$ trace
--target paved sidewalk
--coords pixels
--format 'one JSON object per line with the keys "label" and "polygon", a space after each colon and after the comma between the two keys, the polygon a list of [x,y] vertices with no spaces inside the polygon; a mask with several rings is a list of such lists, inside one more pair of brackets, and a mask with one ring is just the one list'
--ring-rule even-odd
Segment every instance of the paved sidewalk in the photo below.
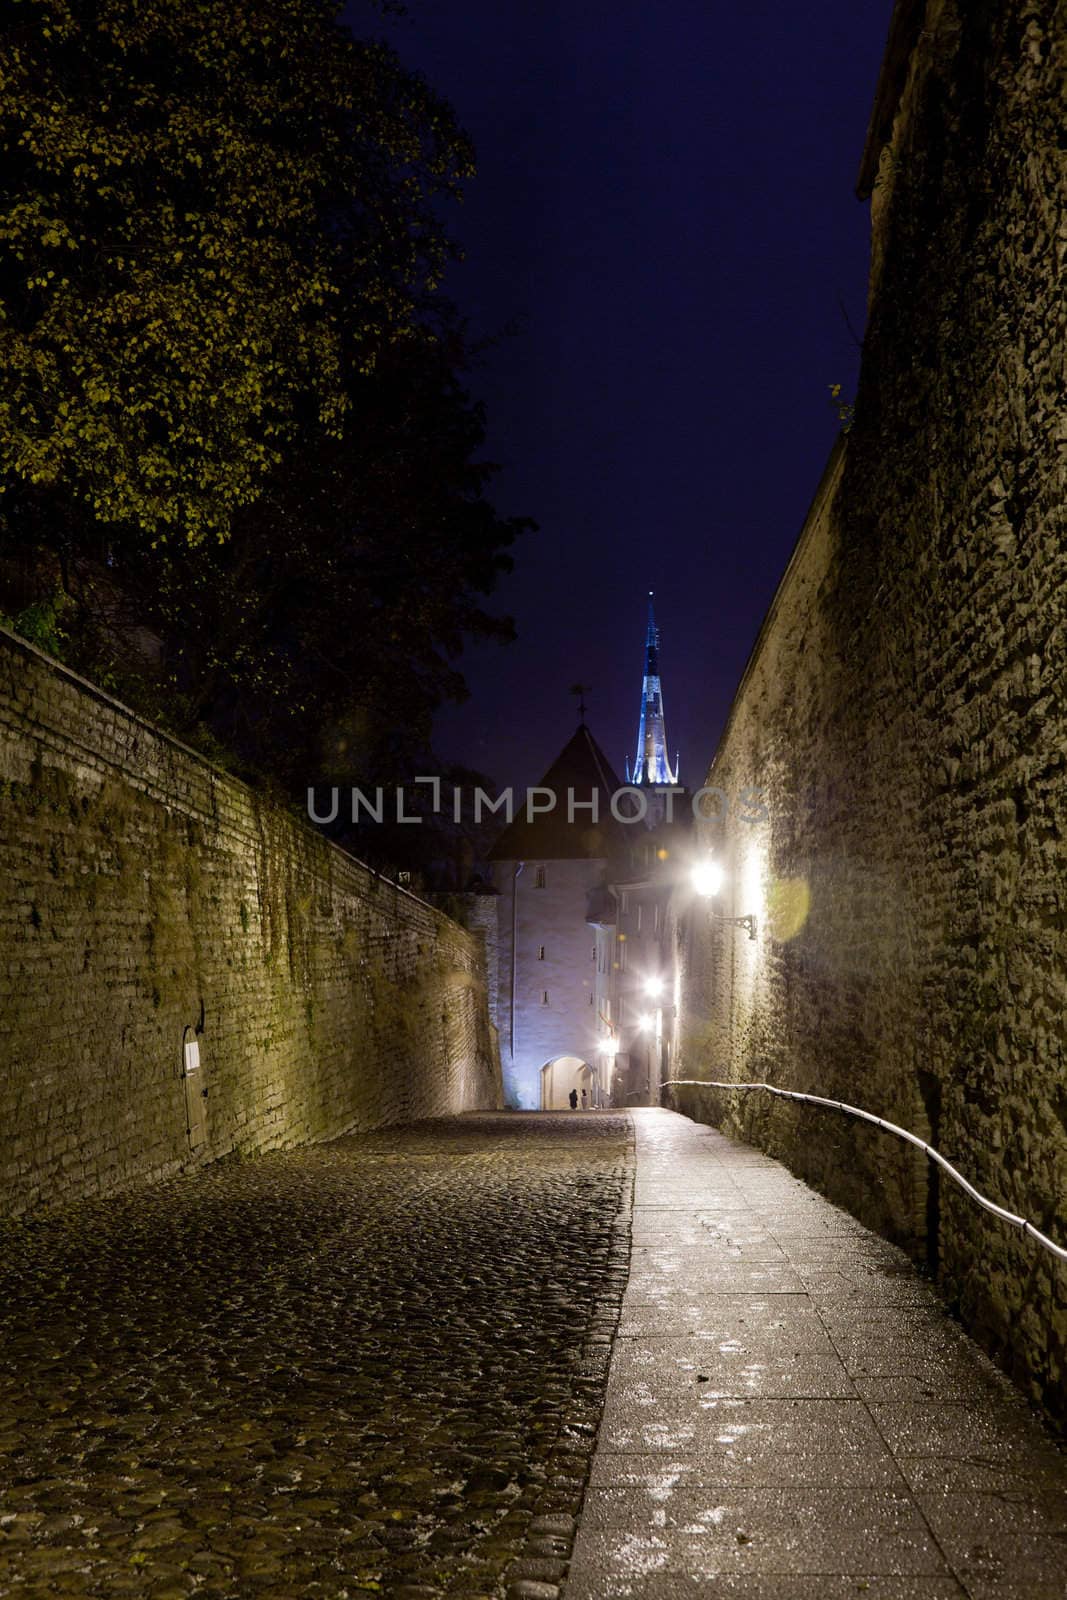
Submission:
{"label": "paved sidewalk", "polygon": [[1063,1457],[1018,1394],[946,1314],[905,1257],[763,1155],[669,1111],[636,1111],[637,1160],[632,1269],[610,1371],[607,1404],[565,1594],[567,1600],[651,1600],[700,1595],[709,1600],[964,1600],[1063,1600],[1067,1592],[1067,1471]]}

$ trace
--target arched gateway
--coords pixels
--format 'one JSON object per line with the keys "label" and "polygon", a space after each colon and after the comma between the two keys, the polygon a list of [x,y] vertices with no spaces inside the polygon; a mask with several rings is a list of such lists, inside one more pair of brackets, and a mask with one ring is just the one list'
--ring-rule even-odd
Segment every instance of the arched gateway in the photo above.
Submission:
{"label": "arched gateway", "polygon": [[577,1091],[580,1105],[583,1088],[586,1092],[585,1106],[591,1108],[594,1104],[596,1077],[594,1069],[580,1057],[568,1054],[557,1057],[544,1064],[541,1069],[541,1094],[540,1101],[542,1110],[570,1110],[569,1097],[572,1090]]}

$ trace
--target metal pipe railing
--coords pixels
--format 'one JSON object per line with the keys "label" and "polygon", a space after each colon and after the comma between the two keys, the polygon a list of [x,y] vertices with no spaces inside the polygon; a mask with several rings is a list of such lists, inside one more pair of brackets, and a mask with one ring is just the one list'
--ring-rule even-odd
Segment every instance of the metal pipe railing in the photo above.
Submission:
{"label": "metal pipe railing", "polygon": [[777,1097],[827,1107],[868,1122],[906,1141],[922,1151],[960,1186],[976,1204],[1001,1220],[1019,1229],[1060,1260],[1067,1261],[1067,1250],[1039,1230],[1027,1219],[1011,1212],[983,1195],[942,1155],[930,1145],[911,1132],[871,1113],[831,1098],[781,1089],[764,1082],[745,1083],[711,1080],[672,1080],[664,1080],[661,1087],[684,1086],[742,1091],[763,1091]]}

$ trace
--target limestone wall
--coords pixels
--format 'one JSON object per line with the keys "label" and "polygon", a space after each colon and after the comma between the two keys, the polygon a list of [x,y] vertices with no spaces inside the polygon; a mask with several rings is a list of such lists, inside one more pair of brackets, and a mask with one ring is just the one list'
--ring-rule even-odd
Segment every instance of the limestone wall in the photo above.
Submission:
{"label": "limestone wall", "polygon": [[[764,789],[770,817],[760,828],[730,823],[718,842],[731,874],[732,912],[760,916],[759,940],[710,924],[705,906],[679,908],[681,1075],[756,1077],[850,1100],[930,1137],[982,1190],[1067,1242],[1067,549],[1062,510],[1063,302],[1055,255],[1064,191],[1055,152],[1064,25],[1046,0],[971,7],[929,0],[920,36],[904,63],[891,143],[879,153],[871,311],[854,429],[832,463],[744,679],[708,780],[732,794],[753,784]],[[1067,1393],[1067,1269],[931,1175],[922,1156],[830,1113],[697,1093],[684,1103],[740,1129],[877,1226],[927,1257],[968,1324],[1033,1394],[1062,1412]]]}
{"label": "limestone wall", "polygon": [[[14,1212],[167,1174],[192,1161],[321,1139],[340,1131],[500,1105],[500,1078],[486,1013],[483,941],[333,847],[295,816],[258,796],[11,635],[0,631],[0,1202]],[[204,1141],[191,1151],[181,1041],[194,1035],[203,1002],[202,1072],[190,1100],[194,1126],[203,1113]]]}

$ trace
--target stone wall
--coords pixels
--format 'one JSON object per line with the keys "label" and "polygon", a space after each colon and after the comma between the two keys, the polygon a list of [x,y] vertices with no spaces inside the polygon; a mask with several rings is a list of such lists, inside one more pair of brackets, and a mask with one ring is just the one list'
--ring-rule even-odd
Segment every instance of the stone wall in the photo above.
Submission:
{"label": "stone wall", "polygon": [[[853,430],[836,452],[743,680],[708,780],[733,794],[752,784],[763,788],[770,814],[764,825],[704,829],[727,859],[732,913],[759,915],[759,939],[711,923],[705,906],[679,907],[681,1075],[758,1078],[851,1101],[927,1136],[984,1192],[1067,1243],[1067,544],[1062,516],[1063,301],[1055,254],[1064,190],[1056,149],[1064,26],[1050,0],[1011,0],[1000,7],[928,0],[922,22],[888,65],[896,81],[879,94],[889,118],[864,164],[876,179],[871,307]],[[830,1112],[799,1109],[765,1097],[692,1092],[682,1103],[762,1144],[857,1213],[927,1258],[967,1323],[1032,1394],[1062,1413],[1067,1395],[1067,1267],[979,1209],[907,1147]]]}
{"label": "stone wall", "polygon": [[[165,1175],[193,1161],[317,1140],[337,1133],[500,1104],[500,1073],[486,1012],[483,941],[326,842],[294,814],[269,803],[10,634],[0,631],[0,1059],[0,1204],[14,1212]],[[202,1065],[198,1079],[182,1080],[183,1039],[198,1040]]]}
{"label": "stone wall", "polygon": [[484,939],[489,1016],[495,1032],[499,1029],[499,1007],[500,973],[498,897],[495,893],[467,894],[463,896],[467,926]]}

